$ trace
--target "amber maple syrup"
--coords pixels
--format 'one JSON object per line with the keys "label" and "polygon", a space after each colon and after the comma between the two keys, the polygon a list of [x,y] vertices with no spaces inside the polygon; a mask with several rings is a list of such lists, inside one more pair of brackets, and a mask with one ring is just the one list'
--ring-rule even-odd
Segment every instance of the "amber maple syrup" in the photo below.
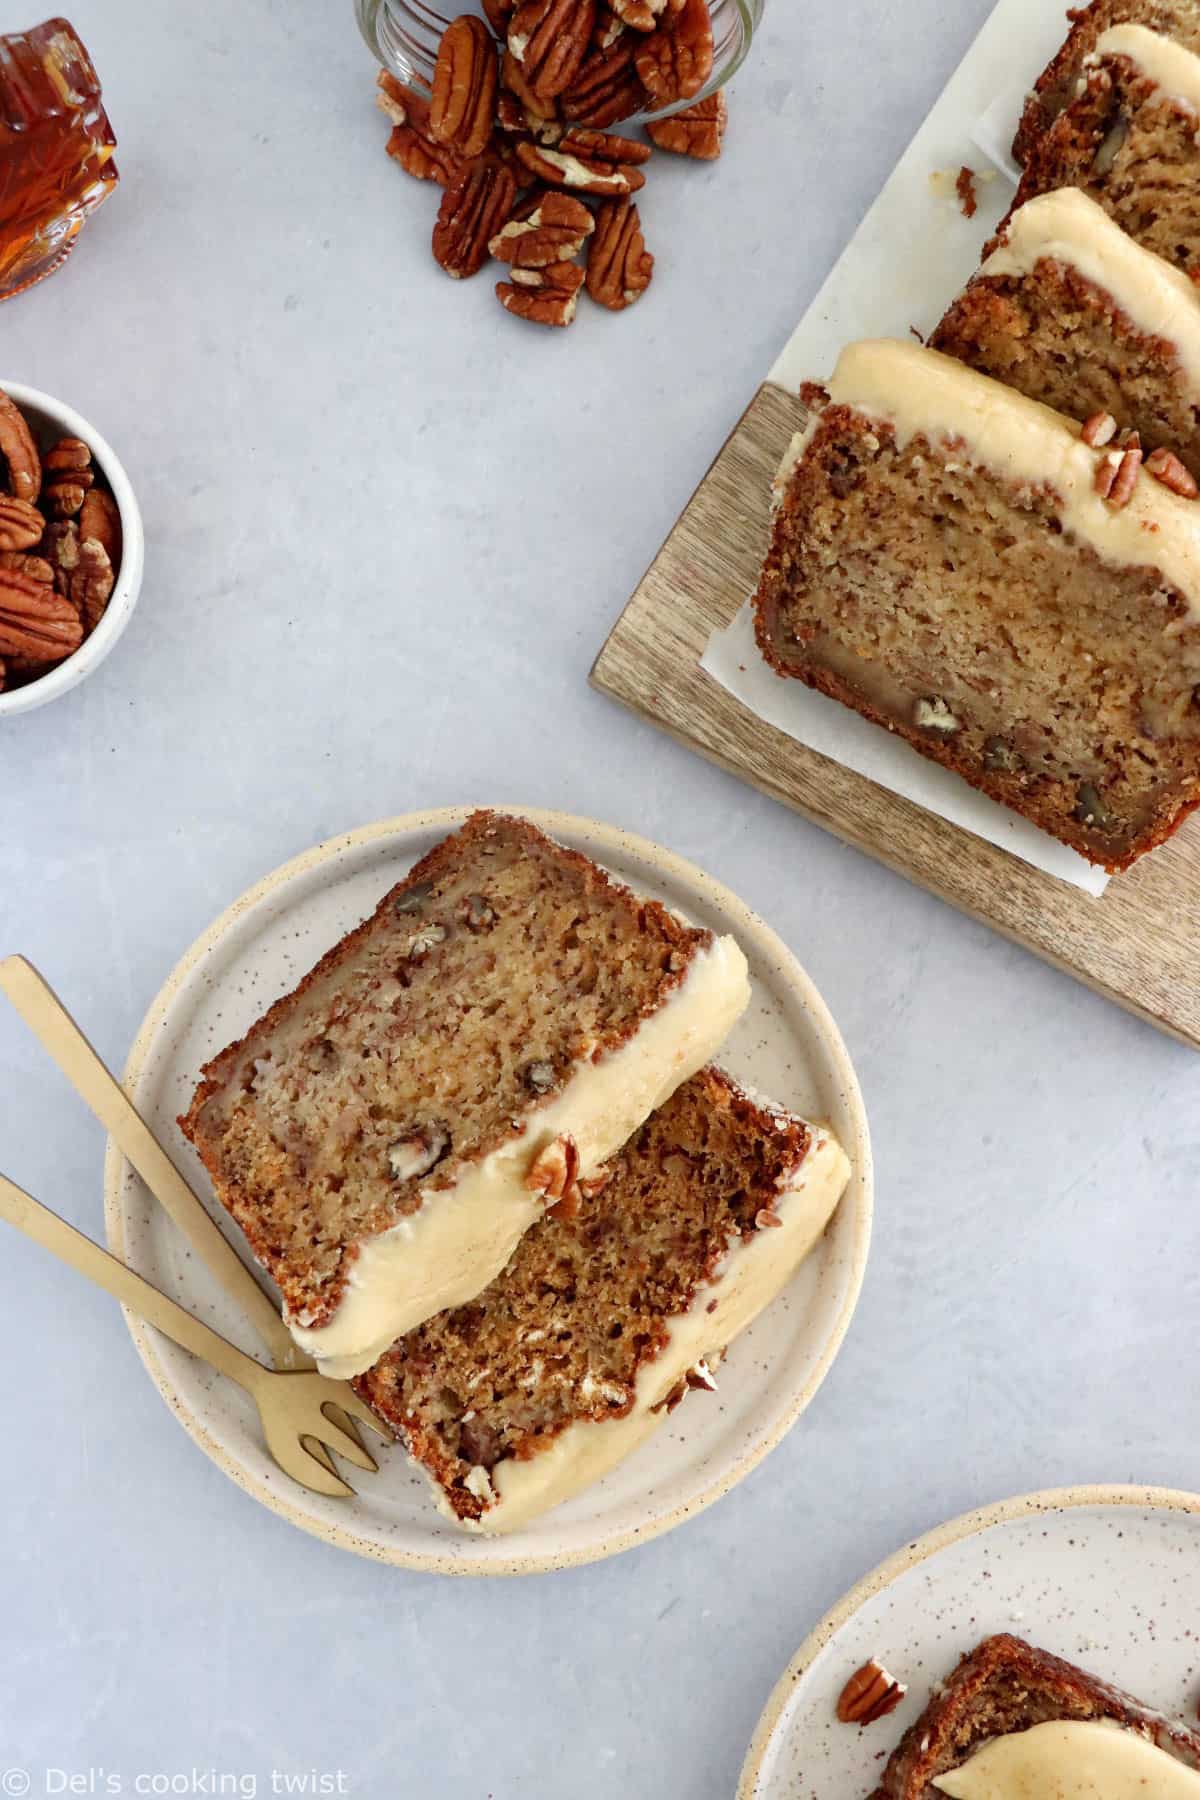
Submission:
{"label": "amber maple syrup", "polygon": [[112,156],[116,141],[100,99],[101,89],[91,59],[69,22],[56,17],[24,33],[0,36],[0,300],[12,296],[52,272],[66,258],[87,216],[106,198],[119,177]]}

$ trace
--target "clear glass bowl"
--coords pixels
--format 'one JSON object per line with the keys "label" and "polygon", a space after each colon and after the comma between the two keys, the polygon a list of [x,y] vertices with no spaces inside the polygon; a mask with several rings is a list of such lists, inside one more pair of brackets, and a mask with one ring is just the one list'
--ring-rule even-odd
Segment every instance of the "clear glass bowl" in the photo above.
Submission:
{"label": "clear glass bowl", "polygon": [[[376,58],[405,84],[429,89],[439,41],[451,18],[422,0],[355,0],[356,15],[362,35]],[[702,93],[707,96],[725,84],[746,58],[766,0],[709,0],[714,36],[714,66],[712,78]],[[662,117],[694,103],[699,96],[639,117]],[[468,4],[463,10],[480,11],[478,7]]]}

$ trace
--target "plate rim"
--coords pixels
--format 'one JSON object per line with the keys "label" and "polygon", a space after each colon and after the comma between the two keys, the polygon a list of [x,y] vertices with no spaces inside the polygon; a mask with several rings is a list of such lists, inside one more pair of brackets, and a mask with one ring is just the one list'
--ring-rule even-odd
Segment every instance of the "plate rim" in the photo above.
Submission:
{"label": "plate rim", "polygon": [[911,1540],[885,1558],[842,1595],[809,1632],[774,1685],[756,1725],[739,1777],[736,1800],[761,1800],[758,1780],[787,1702],[816,1657],[859,1609],[900,1577],[949,1546],[1020,1517],[1092,1506],[1136,1507],[1145,1509],[1200,1514],[1200,1493],[1151,1484],[1119,1483],[1074,1485],[1031,1491],[977,1507],[954,1517]]}
{"label": "plate rim", "polygon": [[[784,1438],[814,1398],[840,1350],[861,1294],[872,1234],[874,1179],[869,1126],[862,1091],[845,1043],[825,1001],[790,946],[734,892],[686,858],[637,833],[576,813],[496,802],[486,809],[527,819],[551,836],[576,833],[591,838],[601,859],[609,850],[632,852],[673,878],[706,892],[735,919],[734,929],[783,966],[815,1023],[847,1105],[855,1140],[845,1146],[853,1164],[852,1182],[840,1204],[854,1204],[852,1255],[843,1303],[816,1366],[770,1430],[696,1497],[680,1502],[652,1523],[627,1527],[577,1550],[520,1552],[485,1563],[463,1563],[452,1551],[432,1552],[376,1544],[348,1527],[316,1519],[285,1493],[250,1475],[183,1405],[159,1361],[154,1329],[122,1307],[124,1318],[139,1358],[163,1400],[194,1442],[229,1478],[261,1504],[314,1537],[375,1561],[424,1572],[481,1578],[541,1573],[591,1564],[655,1539],[708,1508],[744,1479]],[[175,963],[149,1005],[126,1058],[121,1083],[131,1094],[141,1079],[168,1012],[185,980],[242,916],[273,892],[339,854],[389,836],[435,830],[445,834],[459,826],[480,805],[453,805],[405,813],[337,833],[275,867],[236,897],[192,942]],[[128,1162],[112,1138],[107,1138],[104,1165],[104,1219],[108,1248],[121,1257],[127,1252],[120,1192]]]}

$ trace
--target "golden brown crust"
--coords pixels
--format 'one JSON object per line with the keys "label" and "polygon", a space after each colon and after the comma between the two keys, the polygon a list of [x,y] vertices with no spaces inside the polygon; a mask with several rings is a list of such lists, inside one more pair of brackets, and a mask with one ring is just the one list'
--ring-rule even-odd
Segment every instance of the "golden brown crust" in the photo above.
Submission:
{"label": "golden brown crust", "polygon": [[491,1504],[465,1484],[474,1466],[540,1456],[572,1423],[625,1417],[632,1409],[639,1373],[662,1353],[671,1319],[687,1312],[735,1240],[749,1241],[770,1227],[779,1190],[810,1149],[812,1134],[803,1121],[752,1099],[721,1071],[710,1066],[681,1086],[609,1163],[605,1183],[580,1197],[577,1206],[549,1214],[526,1234],[503,1273],[469,1305],[441,1314],[404,1336],[354,1384],[361,1395],[399,1435],[462,1520],[479,1520]]}
{"label": "golden brown crust", "polygon": [[[887,710],[843,670],[826,665],[809,644],[826,623],[820,572],[810,578],[807,521],[812,508],[837,502],[843,482],[871,484],[873,459],[880,454],[880,444],[894,452],[894,435],[884,422],[869,420],[844,405],[827,406],[777,512],[772,540],[754,600],[756,637],[765,659],[780,676],[797,678],[899,736],[922,755],[953,771],[974,787],[1026,817],[1088,859],[1116,873],[1168,838],[1200,803],[1200,750],[1190,753],[1190,771],[1154,801],[1149,815],[1117,836],[1113,827],[1077,815],[1081,787],[1022,767],[986,766],[981,754],[959,747],[967,734],[947,736]],[[1028,493],[1012,493],[1013,515],[1027,521],[1040,516]],[[1051,494],[1039,501],[1047,530],[1060,535]],[[1100,559],[1085,545],[1074,546],[1081,563],[1101,569]],[[935,462],[941,454],[920,439],[919,452]],[[986,609],[980,609],[979,628],[985,637],[991,628]],[[782,613],[786,605],[798,635],[792,635]],[[1182,614],[1185,603],[1176,595],[1174,609]],[[880,590],[882,607],[887,608],[886,588]],[[1167,586],[1155,572],[1152,584]]]}
{"label": "golden brown crust", "polygon": [[898,1744],[870,1800],[941,1800],[932,1780],[963,1764],[987,1740],[1052,1720],[1110,1720],[1143,1734],[1165,1752],[1192,1768],[1200,1768],[1200,1736],[1185,1726],[1172,1723],[1131,1696],[1063,1660],[1005,1633],[987,1638],[965,1656]]}

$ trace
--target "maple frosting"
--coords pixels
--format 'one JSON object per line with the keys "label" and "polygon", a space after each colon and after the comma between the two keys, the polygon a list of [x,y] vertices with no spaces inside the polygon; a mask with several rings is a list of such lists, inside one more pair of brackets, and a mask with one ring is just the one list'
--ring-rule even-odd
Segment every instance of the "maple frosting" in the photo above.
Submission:
{"label": "maple frosting", "polygon": [[[1153,568],[1185,599],[1191,620],[1200,615],[1200,509],[1142,473],[1126,506],[1114,508],[1097,493],[1095,483],[1098,453],[1083,443],[1077,426],[1051,409],[937,351],[899,340],[877,339],[852,343],[842,351],[828,389],[830,401],[888,426],[901,450],[917,437],[952,451],[954,458],[989,469],[1002,479],[1053,492],[1062,524],[1099,555],[1116,564]],[[822,413],[815,412],[785,456],[776,485],[785,485],[821,424]]]}
{"label": "maple frosting", "polygon": [[287,1322],[295,1340],[329,1376],[346,1379],[369,1368],[397,1338],[434,1313],[466,1303],[501,1272],[526,1229],[541,1215],[545,1201],[526,1187],[526,1173],[541,1151],[562,1133],[574,1137],[585,1176],[614,1154],[652,1111],[713,1056],[750,999],[746,959],[732,938],[723,936],[695,956],[678,987],[616,1052],[580,1067],[554,1099],[536,1112],[531,1130],[470,1166],[452,1188],[423,1192],[418,1209],[357,1248],[343,1295],[329,1322],[316,1327],[290,1315]]}
{"label": "maple frosting", "polygon": [[1106,1720],[1056,1720],[989,1740],[958,1769],[933,1779],[932,1786],[953,1800],[1149,1800],[1200,1800],[1200,1775],[1139,1732]]}
{"label": "maple frosting", "polygon": [[1098,204],[1078,189],[1063,188],[1038,196],[1021,207],[1010,220],[1003,243],[984,263],[980,272],[983,277],[1029,276],[1041,260],[1049,260],[1068,266],[1093,285],[1105,291],[1141,334],[1168,341],[1175,349],[1181,370],[1190,388],[1200,393],[1200,294],[1191,278],[1129,237]]}
{"label": "maple frosting", "polygon": [[1200,112],[1200,58],[1173,40],[1138,24],[1127,23],[1113,26],[1101,34],[1087,63],[1091,64],[1108,57],[1123,56],[1128,58],[1171,99],[1180,100]]}
{"label": "maple frosting", "polygon": [[[691,1369],[706,1369],[778,1294],[820,1237],[848,1182],[851,1164],[830,1131],[813,1125],[809,1150],[782,1183],[775,1206],[778,1228],[757,1231],[748,1241],[736,1237],[710,1279],[698,1287],[688,1310],[669,1320],[665,1348],[639,1370],[633,1406],[627,1414],[602,1420],[577,1420],[561,1431],[548,1448],[526,1459],[510,1458],[479,1474],[488,1484],[482,1497],[494,1500],[478,1522],[459,1520],[467,1529],[488,1534],[509,1532],[591,1485],[638,1447],[667,1416],[666,1400]],[[438,1505],[448,1511],[440,1491]]]}

